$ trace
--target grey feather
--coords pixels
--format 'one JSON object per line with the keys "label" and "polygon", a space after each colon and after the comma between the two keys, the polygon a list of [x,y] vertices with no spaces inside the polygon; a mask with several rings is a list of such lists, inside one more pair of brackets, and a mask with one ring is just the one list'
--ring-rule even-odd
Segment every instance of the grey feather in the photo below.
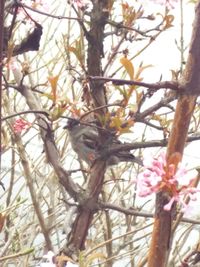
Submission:
{"label": "grey feather", "polygon": [[[97,158],[103,157],[101,152],[102,150],[105,155],[106,145],[122,144],[121,142],[110,134],[110,139],[109,137],[107,141],[104,145],[99,144],[99,137],[97,129],[94,124],[88,125],[80,124],[79,120],[71,119],[68,122],[67,126],[63,127],[68,131],[70,141],[73,149],[78,155],[81,159],[91,166]],[[116,155],[110,154],[106,160],[107,166],[115,165],[121,162],[134,162],[140,165],[143,165],[142,160],[134,155],[127,151],[121,151],[114,154]]]}

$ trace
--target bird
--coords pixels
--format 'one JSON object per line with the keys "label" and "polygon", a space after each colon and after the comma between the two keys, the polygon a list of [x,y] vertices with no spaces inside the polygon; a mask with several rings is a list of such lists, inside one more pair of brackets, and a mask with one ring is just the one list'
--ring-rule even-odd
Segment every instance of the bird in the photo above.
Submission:
{"label": "bird", "polygon": [[[99,135],[96,124],[92,123],[83,123],[76,119],[68,119],[67,125],[63,128],[68,131],[69,139],[71,143],[72,149],[76,152],[80,159],[87,163],[91,167],[97,159],[101,158],[105,158],[105,155],[107,155],[106,160],[106,166],[112,166],[117,164],[121,162],[134,162],[142,166],[143,166],[143,162],[140,158],[135,156],[128,151],[118,151],[114,154],[109,154],[105,152],[107,146],[112,146],[122,144],[111,132],[104,144],[105,145],[99,144]],[[101,156],[104,155],[104,157]]]}

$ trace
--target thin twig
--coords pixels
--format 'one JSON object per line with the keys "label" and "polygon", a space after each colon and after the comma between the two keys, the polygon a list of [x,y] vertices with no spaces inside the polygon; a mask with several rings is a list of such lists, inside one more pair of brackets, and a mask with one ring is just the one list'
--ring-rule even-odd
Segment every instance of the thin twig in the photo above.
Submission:
{"label": "thin twig", "polygon": [[0,262],[10,259],[12,259],[24,256],[33,252],[34,252],[34,248],[29,248],[31,249],[28,249],[24,251],[19,252],[15,254],[13,254],[6,256],[0,258]]}
{"label": "thin twig", "polygon": [[[102,209],[110,209],[118,211],[127,215],[137,216],[139,217],[152,218],[155,216],[151,213],[143,212],[135,210],[131,208],[127,208],[121,207],[117,205],[108,203],[100,203],[99,206]],[[195,220],[186,218],[183,218],[179,221],[186,223],[195,224],[200,225],[200,221],[199,220]]]}
{"label": "thin twig", "polygon": [[28,111],[24,111],[13,114],[10,115],[2,118],[0,118],[0,121],[4,121],[14,117],[22,115],[31,113],[34,114],[42,114],[46,116],[47,118],[49,117],[49,113],[45,111],[31,110],[26,110]]}
{"label": "thin twig", "polygon": [[46,15],[45,16],[61,20],[61,19],[74,20],[79,21],[81,20],[82,22],[82,19],[74,17],[69,17],[61,16],[53,15],[49,13],[47,13],[43,11],[37,10],[25,4],[20,2],[21,1],[15,0],[17,5],[24,8],[28,9],[34,12],[38,13],[42,15]]}

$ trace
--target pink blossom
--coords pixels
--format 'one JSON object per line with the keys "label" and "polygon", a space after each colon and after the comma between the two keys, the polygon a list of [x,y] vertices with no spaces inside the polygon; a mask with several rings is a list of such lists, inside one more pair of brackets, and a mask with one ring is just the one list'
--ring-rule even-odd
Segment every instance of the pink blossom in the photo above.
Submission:
{"label": "pink blossom", "polygon": [[151,194],[155,192],[159,191],[159,186],[162,181],[162,178],[165,173],[164,167],[166,164],[165,156],[162,152],[157,159],[152,158],[154,159],[149,160],[149,158],[144,160],[144,166],[147,168],[143,171],[145,172],[140,173],[138,177],[138,190],[139,196],[143,197]]}
{"label": "pink blossom", "polygon": [[14,132],[16,133],[20,133],[25,129],[27,129],[30,125],[31,127],[31,124],[23,119],[20,118],[20,119],[15,120],[13,128],[14,128]]}
{"label": "pink blossom", "polygon": [[158,186],[161,181],[162,181],[162,177],[155,174],[157,173],[153,172],[153,174],[151,171],[147,169],[147,170],[140,174],[139,173],[137,185],[138,187],[138,194],[140,197],[144,197],[149,195],[153,193],[158,191]]}
{"label": "pink blossom", "polygon": [[182,212],[185,212],[188,207],[184,200],[186,196],[190,198],[190,200],[194,201],[198,198],[196,198],[196,193],[200,191],[199,189],[192,187],[187,187],[189,188],[183,187],[185,188],[182,188],[180,192],[179,192],[171,198],[169,202],[164,206],[164,210],[165,210],[169,211],[171,208],[174,202],[177,203],[179,203]]}
{"label": "pink blossom", "polygon": [[192,187],[193,180],[188,180],[187,174],[187,170],[183,164],[179,162],[177,169],[175,163],[167,164],[165,154],[161,153],[156,160],[155,158],[148,160],[144,160],[145,170],[138,175],[137,188],[138,194],[141,198],[149,195],[153,193],[156,193],[160,191],[164,191],[168,192],[171,197],[170,201],[164,206],[164,210],[170,210],[174,202],[179,204],[183,212],[188,207],[184,201],[185,197],[190,197],[191,201],[196,199],[196,193],[200,191],[196,188]]}
{"label": "pink blossom", "polygon": [[86,0],[73,0],[76,5],[80,8],[82,8],[86,6],[87,2]]}

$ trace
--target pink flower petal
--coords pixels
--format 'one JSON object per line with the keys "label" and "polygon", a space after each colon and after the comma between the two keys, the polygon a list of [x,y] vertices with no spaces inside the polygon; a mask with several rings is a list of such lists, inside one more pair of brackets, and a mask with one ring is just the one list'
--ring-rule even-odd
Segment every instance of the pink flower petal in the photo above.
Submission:
{"label": "pink flower petal", "polygon": [[13,126],[15,134],[16,133],[20,133],[24,130],[31,126],[32,125],[28,122],[20,118],[20,119],[15,120],[15,122]]}
{"label": "pink flower petal", "polygon": [[190,186],[193,179],[188,179],[187,175],[187,171],[185,167],[182,163],[179,163],[177,169],[175,169],[175,165],[172,164],[166,167],[166,157],[163,152],[156,158],[149,158],[144,160],[144,165],[146,168],[143,172],[138,175],[137,186],[137,192],[140,197],[145,197],[154,193],[156,193],[162,190],[165,190],[171,194],[172,196],[170,200],[164,207],[165,210],[171,210],[172,204],[176,201],[180,206],[183,212],[189,206],[184,202],[185,197],[190,197],[191,200],[196,200],[196,193],[200,191],[199,189]]}
{"label": "pink flower petal", "polygon": [[171,210],[173,204],[176,200],[175,197],[172,197],[169,202],[165,205],[164,206],[164,210],[169,211]]}

